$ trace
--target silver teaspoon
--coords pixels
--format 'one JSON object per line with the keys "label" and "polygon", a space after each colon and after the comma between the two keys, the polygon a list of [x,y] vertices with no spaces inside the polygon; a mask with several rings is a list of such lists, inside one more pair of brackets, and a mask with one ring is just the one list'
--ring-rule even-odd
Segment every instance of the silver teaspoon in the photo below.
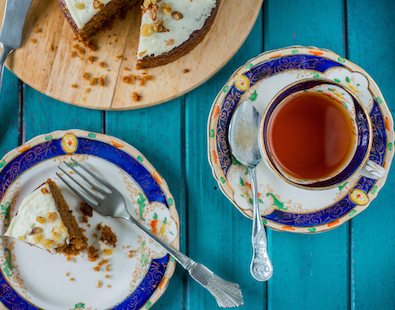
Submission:
{"label": "silver teaspoon", "polygon": [[256,173],[256,167],[261,159],[258,143],[258,136],[260,120],[260,115],[251,102],[246,101],[239,106],[234,113],[229,127],[228,138],[233,156],[243,165],[248,169],[252,186],[253,204],[253,217],[252,240],[253,254],[250,269],[252,276],[258,281],[266,281],[270,279],[273,273],[273,267],[267,251],[267,240],[265,228],[262,222],[258,197]]}

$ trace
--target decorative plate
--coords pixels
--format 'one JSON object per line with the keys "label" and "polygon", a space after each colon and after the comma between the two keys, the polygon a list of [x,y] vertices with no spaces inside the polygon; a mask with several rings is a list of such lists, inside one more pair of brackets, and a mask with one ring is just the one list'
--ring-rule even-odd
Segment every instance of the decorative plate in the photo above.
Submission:
{"label": "decorative plate", "polygon": [[248,100],[254,105],[260,113],[264,112],[267,104],[282,88],[298,80],[309,78],[324,78],[333,80],[346,86],[354,92],[369,112],[373,125],[373,145],[369,158],[385,168],[386,174],[382,179],[374,180],[358,175],[334,189],[318,191],[307,190],[295,187],[278,178],[261,162],[257,168],[258,186],[263,220],[266,225],[277,230],[299,233],[312,233],[325,231],[336,227],[350,219],[368,207],[385,183],[393,156],[393,143],[394,137],[392,116],[378,87],[371,77],[358,66],[330,51],[313,47],[294,46],[265,53],[251,60],[235,72],[215,99],[208,119],[208,155],[213,174],[224,194],[244,215],[251,218],[252,214],[251,188],[247,170],[234,159],[231,155],[227,137],[230,120],[235,109],[239,103]]}
{"label": "decorative plate", "polygon": [[85,163],[94,171],[113,182],[122,193],[138,219],[177,248],[179,247],[179,223],[174,201],[165,181],[143,155],[131,146],[120,140],[109,136],[77,130],[55,132],[37,137],[7,154],[0,163],[0,228],[3,234],[10,219],[17,210],[23,198],[50,177],[57,182],[77,220],[92,245],[95,230],[98,223],[104,223],[112,228],[118,238],[117,246],[109,256],[104,255],[95,262],[90,262],[85,254],[71,259],[61,255],[54,255],[35,247],[8,238],[0,239],[0,302],[9,309],[111,309],[148,309],[164,292],[175,269],[175,261],[152,241],[128,223],[121,220],[103,217],[95,212],[86,224],[81,221],[80,200],[56,178],[57,166],[63,161],[72,158]]}

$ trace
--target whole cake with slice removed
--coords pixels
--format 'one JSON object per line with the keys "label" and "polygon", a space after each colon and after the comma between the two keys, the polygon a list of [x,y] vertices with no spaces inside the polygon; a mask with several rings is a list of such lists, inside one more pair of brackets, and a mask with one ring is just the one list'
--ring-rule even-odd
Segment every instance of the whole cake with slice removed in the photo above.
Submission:
{"label": "whole cake with slice removed", "polygon": [[202,41],[213,23],[221,0],[146,0],[142,1],[130,0],[59,0],[63,10],[74,31],[83,41],[88,42],[94,34],[107,23],[111,21],[129,6],[136,5],[141,6],[142,14],[137,62],[138,69],[155,67],[170,63],[188,53]]}
{"label": "whole cake with slice removed", "polygon": [[16,214],[12,219],[10,224],[4,236],[15,238],[53,253],[61,253],[70,256],[78,255],[79,253],[87,248],[87,239],[83,234],[69,208],[60,190],[54,181],[48,178],[48,181],[35,190],[23,200]]}

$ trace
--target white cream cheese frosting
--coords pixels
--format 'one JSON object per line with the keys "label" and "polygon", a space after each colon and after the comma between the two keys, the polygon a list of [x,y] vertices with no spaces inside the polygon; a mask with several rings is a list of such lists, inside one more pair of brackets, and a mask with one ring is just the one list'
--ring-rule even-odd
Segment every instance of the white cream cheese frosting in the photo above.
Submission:
{"label": "white cream cheese frosting", "polygon": [[112,0],[63,0],[72,18],[79,29],[82,29],[100,10],[100,5],[107,5]]}
{"label": "white cream cheese frosting", "polygon": [[54,253],[57,247],[68,244],[68,230],[63,223],[59,213],[54,199],[51,193],[49,185],[45,183],[25,198],[21,204],[16,215],[12,219],[10,225],[5,234],[5,236],[12,237],[44,249]]}
{"label": "white cream cheese frosting", "polygon": [[[179,46],[188,40],[193,32],[201,29],[217,4],[217,0],[163,0],[156,3],[158,9],[156,19],[152,20],[152,12],[149,10],[143,13],[140,32],[140,37],[138,53],[138,60],[148,56],[157,56],[170,51]],[[150,25],[154,25],[159,20],[163,20],[163,26],[169,31],[163,32],[155,32]]]}

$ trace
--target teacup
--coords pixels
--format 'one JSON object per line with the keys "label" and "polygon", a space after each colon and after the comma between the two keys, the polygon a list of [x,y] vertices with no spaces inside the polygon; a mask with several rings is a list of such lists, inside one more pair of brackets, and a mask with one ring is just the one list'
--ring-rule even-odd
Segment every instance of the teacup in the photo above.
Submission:
{"label": "teacup", "polygon": [[[293,185],[307,189],[322,189],[334,187],[346,181],[358,173],[373,179],[378,179],[384,175],[384,168],[369,159],[373,138],[372,124],[368,113],[353,92],[342,85],[333,81],[324,79],[307,79],[298,81],[283,88],[271,101],[268,105],[263,115],[260,127],[259,140],[260,151],[263,159],[266,164],[274,173],[287,182]],[[269,140],[270,127],[275,114],[288,102],[297,96],[304,95],[305,93],[326,95],[339,105],[336,109],[342,109],[346,118],[349,117],[350,131],[347,131],[350,137],[348,146],[350,151],[338,167],[323,177],[313,177],[303,178],[291,172],[281,164],[274,154],[273,142]]]}

